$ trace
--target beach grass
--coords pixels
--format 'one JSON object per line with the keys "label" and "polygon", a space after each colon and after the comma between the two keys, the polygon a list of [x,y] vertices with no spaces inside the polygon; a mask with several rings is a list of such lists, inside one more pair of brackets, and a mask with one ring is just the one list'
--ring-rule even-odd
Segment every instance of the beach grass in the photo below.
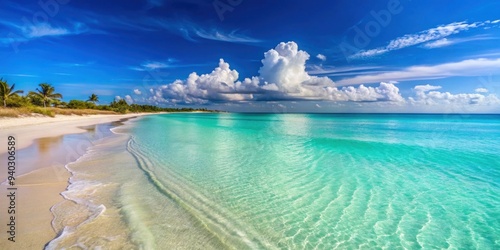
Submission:
{"label": "beach grass", "polygon": [[55,117],[55,115],[80,115],[78,116],[86,115],[109,114],[118,114],[117,112],[111,111],[102,110],[86,109],[65,109],[49,107],[48,108],[36,107],[20,107],[18,108],[0,108],[0,117],[23,117],[36,116],[36,114],[42,115],[44,116]]}

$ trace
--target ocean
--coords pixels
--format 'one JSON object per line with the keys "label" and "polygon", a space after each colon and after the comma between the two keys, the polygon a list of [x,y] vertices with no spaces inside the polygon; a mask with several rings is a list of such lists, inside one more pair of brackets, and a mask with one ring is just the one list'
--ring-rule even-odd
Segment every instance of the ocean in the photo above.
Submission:
{"label": "ocean", "polygon": [[378,114],[242,114],[210,113],[173,113],[144,117],[113,129],[115,134],[98,141],[77,161],[66,166],[73,173],[68,189],[64,194],[68,201],[53,207],[56,218],[52,226],[64,232],[46,246],[48,250],[71,246],[133,249],[426,249],[500,249],[500,115]]}

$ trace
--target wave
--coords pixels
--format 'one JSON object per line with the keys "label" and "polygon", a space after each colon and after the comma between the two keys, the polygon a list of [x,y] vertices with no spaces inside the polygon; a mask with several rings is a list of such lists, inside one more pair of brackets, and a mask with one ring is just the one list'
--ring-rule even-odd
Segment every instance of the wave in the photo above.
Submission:
{"label": "wave", "polygon": [[[78,228],[95,220],[106,211],[106,207],[102,204],[96,204],[91,201],[90,197],[81,197],[80,195],[92,196],[97,190],[103,186],[101,182],[75,179],[75,173],[69,166],[85,160],[89,157],[91,157],[88,150],[88,153],[82,156],[74,162],[65,165],[65,167],[71,175],[67,189],[61,193],[61,194],[65,200],[57,204],[53,205],[50,209],[53,215],[53,219],[51,224],[54,231],[58,232],[56,237],[45,245],[45,250],[60,249],[60,243],[66,238],[74,234]],[[65,225],[61,231],[57,225],[60,219],[57,215],[57,209],[66,201],[72,201],[77,205],[82,207],[87,214],[78,222],[71,226]],[[78,216],[72,213],[71,217],[76,217]],[[68,211],[64,212],[68,214]]]}
{"label": "wave", "polygon": [[155,173],[154,164],[144,154],[139,148],[132,136],[127,145],[127,149],[135,158],[139,167],[144,173],[150,182],[159,192],[167,198],[173,201],[181,207],[204,226],[206,230],[219,240],[220,244],[229,248],[241,248],[242,246],[254,249],[276,249],[277,247],[242,222],[238,220],[226,210],[215,204],[207,198],[193,189],[195,188],[188,188],[189,182],[171,171],[164,169],[161,171],[168,171],[167,175],[169,176],[168,180],[160,180]]}

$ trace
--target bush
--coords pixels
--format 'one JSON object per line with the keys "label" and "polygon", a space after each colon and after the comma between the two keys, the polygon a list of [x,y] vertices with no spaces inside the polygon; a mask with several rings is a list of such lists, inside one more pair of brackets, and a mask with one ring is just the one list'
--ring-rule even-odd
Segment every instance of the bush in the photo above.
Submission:
{"label": "bush", "polygon": [[93,103],[83,101],[79,100],[70,100],[70,101],[66,106],[67,108],[74,109],[96,109],[96,105]]}
{"label": "bush", "polygon": [[15,108],[24,107],[28,107],[32,106],[31,100],[29,98],[20,96],[11,96],[7,101],[7,107],[17,107]]}
{"label": "bush", "polygon": [[128,112],[130,108],[130,107],[126,101],[122,99],[118,100],[120,101],[115,101],[111,102],[110,107],[115,111],[124,114]]}

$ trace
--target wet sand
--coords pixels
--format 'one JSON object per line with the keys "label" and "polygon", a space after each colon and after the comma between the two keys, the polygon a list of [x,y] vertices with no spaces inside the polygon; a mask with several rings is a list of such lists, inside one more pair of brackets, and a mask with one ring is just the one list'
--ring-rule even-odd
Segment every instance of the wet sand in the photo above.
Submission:
{"label": "wet sand", "polygon": [[[73,162],[86,152],[86,149],[96,141],[105,137],[111,127],[118,125],[120,120],[142,115],[140,114],[120,115],[76,116],[49,118],[0,118],[0,160],[3,166],[7,166],[7,144],[9,136],[14,136],[16,141],[16,169],[15,178],[16,195],[15,204],[16,242],[9,241],[7,232],[9,220],[8,208],[7,197],[10,191],[6,179],[8,175],[7,168],[3,167],[0,171],[0,198],[2,206],[0,210],[0,249],[43,249],[48,242],[57,236],[51,224],[54,216],[50,210],[52,206],[64,200],[60,193],[67,188],[70,174],[64,166],[68,163]],[[105,124],[97,126],[95,124]]]}

